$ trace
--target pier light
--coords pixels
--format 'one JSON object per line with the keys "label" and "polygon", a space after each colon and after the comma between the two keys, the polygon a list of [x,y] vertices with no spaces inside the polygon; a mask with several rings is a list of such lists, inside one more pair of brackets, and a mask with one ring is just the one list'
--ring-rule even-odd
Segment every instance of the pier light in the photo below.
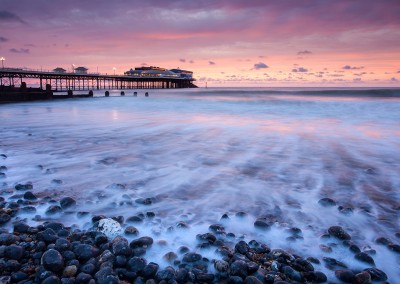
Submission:
{"label": "pier light", "polygon": [[4,70],[4,63],[5,59],[6,58],[2,57],[0,59],[2,63],[2,67]]}
{"label": "pier light", "polygon": [[113,67],[114,74],[115,76],[116,68],[116,67]]}

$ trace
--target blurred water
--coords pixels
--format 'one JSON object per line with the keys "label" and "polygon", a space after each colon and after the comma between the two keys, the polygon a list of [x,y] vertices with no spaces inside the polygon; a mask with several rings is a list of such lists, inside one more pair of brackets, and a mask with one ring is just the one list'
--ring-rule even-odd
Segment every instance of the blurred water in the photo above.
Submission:
{"label": "blurred water", "polygon": [[[112,91],[109,98],[101,97],[104,92],[97,92],[95,98],[37,102],[0,105],[0,117],[1,131],[0,152],[9,156],[0,162],[9,168],[3,189],[12,187],[17,183],[32,181],[35,193],[41,196],[48,195],[57,200],[64,196],[73,196],[78,200],[79,210],[97,214],[131,216],[143,212],[154,211],[157,217],[138,226],[141,235],[150,234],[156,238],[168,241],[168,246],[155,249],[153,257],[160,261],[160,252],[173,250],[183,244],[194,246],[195,233],[206,232],[209,224],[219,222],[222,215],[227,212],[231,219],[223,221],[228,230],[249,240],[255,238],[277,247],[290,248],[299,253],[321,257],[326,255],[317,245],[323,243],[318,237],[331,225],[340,225],[350,232],[359,247],[371,247],[376,250],[375,263],[394,279],[399,278],[400,259],[398,255],[373,242],[379,236],[385,236],[398,243],[400,198],[400,99],[396,90],[376,91],[320,90],[206,89],[186,90],[138,90],[139,97],[132,97],[133,91],[125,91],[126,97],[119,96],[119,91]],[[253,228],[255,218],[268,215],[277,221],[270,232],[262,232]],[[56,216],[67,224],[86,228],[90,227],[90,217],[79,219],[73,214]],[[301,227],[305,240],[292,243],[286,241],[286,228]],[[368,267],[354,260],[352,255],[338,247],[328,256],[336,256],[357,267]],[[341,211],[336,207],[323,207],[317,202],[324,197],[331,198],[348,210]],[[154,198],[152,205],[128,204],[127,199]],[[192,229],[168,232],[167,228],[174,226],[180,221],[188,223]],[[236,219],[235,214],[242,211],[249,216]],[[42,205],[37,214],[43,214],[48,205]],[[144,97],[144,91],[150,92],[150,97]],[[33,224],[32,215],[27,217]],[[58,178],[62,184],[54,183]]]}

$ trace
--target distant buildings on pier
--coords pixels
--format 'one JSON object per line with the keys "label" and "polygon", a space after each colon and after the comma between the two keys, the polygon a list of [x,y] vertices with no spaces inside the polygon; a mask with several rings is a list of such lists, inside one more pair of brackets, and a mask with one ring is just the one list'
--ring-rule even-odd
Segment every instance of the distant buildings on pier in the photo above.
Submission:
{"label": "distant buildings on pier", "polygon": [[153,77],[174,78],[179,78],[192,79],[193,77],[193,73],[194,72],[185,70],[177,69],[170,69],[170,70],[163,68],[152,66],[148,66],[150,67],[137,67],[133,70],[132,68],[124,73],[124,75],[138,77]]}

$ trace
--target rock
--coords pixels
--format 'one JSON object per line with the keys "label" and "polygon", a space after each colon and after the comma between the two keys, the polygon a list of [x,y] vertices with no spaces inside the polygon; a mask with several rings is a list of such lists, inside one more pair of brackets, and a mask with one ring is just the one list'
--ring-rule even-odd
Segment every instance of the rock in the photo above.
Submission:
{"label": "rock", "polygon": [[62,198],[60,201],[61,208],[65,210],[65,209],[76,206],[76,202],[73,198],[69,197],[64,197],[66,198]]}
{"label": "rock", "polygon": [[346,270],[336,270],[335,272],[335,276],[340,280],[346,283],[354,283],[355,281],[355,274],[350,270],[344,269]]}
{"label": "rock", "polygon": [[146,259],[139,257],[133,256],[135,257],[130,258],[127,264],[127,267],[129,271],[137,273],[142,271],[147,264],[147,263]]}
{"label": "rock", "polygon": [[127,228],[126,226],[124,233],[127,235],[131,235],[135,236],[139,234],[139,233],[138,229],[132,226],[128,226]]}
{"label": "rock", "polygon": [[153,198],[138,198],[140,199],[136,199],[135,202],[136,203],[143,205],[151,205],[153,202]]}
{"label": "rock", "polygon": [[302,277],[300,273],[292,268],[293,267],[287,266],[285,266],[282,268],[282,272],[290,279],[295,281],[300,282],[302,281]]}
{"label": "rock", "polygon": [[16,245],[12,244],[14,245],[8,246],[6,247],[4,251],[4,256],[9,259],[16,260],[20,260],[23,256],[25,252],[25,250],[22,246]]}
{"label": "rock", "polygon": [[323,260],[327,267],[328,268],[330,269],[334,269],[338,267],[345,268],[347,268],[347,265],[333,258],[325,257],[323,257]]}
{"label": "rock", "polygon": [[228,283],[233,284],[240,284],[244,283],[243,279],[241,277],[237,276],[230,276],[228,280]]}
{"label": "rock", "polygon": [[69,265],[71,266],[66,266],[63,272],[63,276],[66,277],[71,278],[69,277],[74,277],[76,275],[78,268],[77,270],[77,266],[73,265]]}
{"label": "rock", "polygon": [[14,229],[12,230],[16,233],[27,233],[30,227],[26,223],[22,222],[19,222],[14,224]]}
{"label": "rock", "polygon": [[53,229],[49,228],[47,228],[47,229],[43,231],[38,233],[37,236],[38,240],[41,240],[47,243],[54,243],[58,238],[58,237]]}
{"label": "rock", "polygon": [[99,249],[91,245],[87,244],[78,244],[73,250],[78,260],[82,261],[86,261],[93,257],[97,257],[99,253]]}
{"label": "rock", "polygon": [[60,206],[56,205],[52,205],[48,207],[45,213],[47,215],[52,215],[62,212],[62,208]]}
{"label": "rock", "polygon": [[4,224],[10,221],[11,219],[11,217],[7,214],[0,214],[0,225]]}
{"label": "rock", "polygon": [[[23,272],[19,271],[14,273],[11,275],[11,282],[14,283],[18,283],[22,281],[27,279],[28,278],[28,274],[27,274]],[[0,283],[3,283],[1,280]]]}
{"label": "rock", "polygon": [[341,240],[350,240],[351,238],[351,237],[342,227],[338,226],[333,226],[328,229],[328,233],[332,236],[333,236]]}
{"label": "rock", "polygon": [[376,268],[368,268],[363,270],[367,272],[370,274],[373,281],[386,281],[387,279],[387,275],[382,271]]}
{"label": "rock", "polygon": [[247,276],[245,279],[244,283],[247,284],[261,284],[264,282],[262,282],[257,278],[253,276]]}
{"label": "rock", "polygon": [[156,274],[159,268],[159,265],[153,262],[151,262],[145,266],[142,271],[141,275],[147,279],[152,278],[156,275]]}
{"label": "rock", "polygon": [[37,200],[37,197],[30,191],[26,191],[28,192],[25,192],[23,196],[25,198],[23,199],[30,200]]}
{"label": "rock", "polygon": [[141,223],[143,222],[143,218],[142,218],[138,216],[131,216],[127,218],[126,222],[131,223]]}
{"label": "rock", "polygon": [[26,184],[17,184],[15,187],[16,190],[29,190],[33,189],[33,188],[32,184],[28,183]]}
{"label": "rock", "polygon": [[392,243],[391,243],[389,244],[388,245],[388,249],[396,253],[400,253],[400,245]]}
{"label": "rock", "polygon": [[271,226],[266,219],[262,218],[258,218],[254,223],[254,227],[265,230],[269,229]]}
{"label": "rock", "polygon": [[57,276],[53,275],[48,277],[42,282],[40,283],[44,284],[57,284],[61,283],[60,279]]}
{"label": "rock", "polygon": [[62,252],[63,252],[70,249],[71,248],[71,244],[68,240],[63,238],[58,238],[55,243],[55,247],[54,247],[57,251]]}
{"label": "rock", "polygon": [[388,239],[384,237],[378,237],[375,241],[375,243],[383,245],[387,245],[391,243],[392,242]]}
{"label": "rock", "polygon": [[336,206],[336,202],[333,199],[329,198],[323,198],[318,201],[318,202],[321,206],[328,207]]}
{"label": "rock", "polygon": [[306,272],[303,274],[305,279],[309,282],[314,283],[324,283],[327,281],[327,277],[324,273],[317,271],[309,271],[311,272]]}
{"label": "rock", "polygon": [[223,260],[216,260],[214,263],[214,267],[218,272],[222,272],[223,273],[228,271],[229,267],[229,263]]}
{"label": "rock", "polygon": [[113,238],[119,234],[122,234],[122,228],[120,224],[116,221],[110,218],[106,218],[99,220],[99,222],[97,227],[97,231],[103,233],[109,238]]}
{"label": "rock", "polygon": [[298,271],[303,272],[307,272],[314,271],[314,267],[313,266],[310,262],[306,260],[301,258],[297,258],[292,264],[292,267]]}
{"label": "rock", "polygon": [[163,257],[163,259],[171,263],[173,263],[178,257],[176,253],[172,252],[170,252],[166,253]]}
{"label": "rock", "polygon": [[119,255],[130,256],[132,252],[132,250],[129,245],[128,241],[124,238],[120,236],[117,236],[112,242],[112,250],[115,256]]}
{"label": "rock", "polygon": [[202,259],[202,256],[199,254],[191,252],[187,253],[186,253],[183,257],[182,261],[185,262],[190,263],[198,261]]}
{"label": "rock", "polygon": [[118,284],[119,282],[118,278],[113,271],[111,267],[107,267],[100,269],[95,275],[96,280],[97,278],[97,283],[100,284]]}
{"label": "rock", "polygon": [[156,274],[156,279],[160,281],[162,281],[163,280],[168,282],[169,281],[174,278],[175,274],[175,270],[172,267],[168,266],[163,270],[159,270]]}
{"label": "rock", "polygon": [[225,229],[222,225],[218,224],[213,224],[209,226],[209,230],[216,234],[223,234],[225,233]]}
{"label": "rock", "polygon": [[360,261],[373,265],[375,265],[375,263],[372,257],[366,253],[364,252],[360,252],[355,255],[355,258]]}
{"label": "rock", "polygon": [[244,261],[240,260],[235,260],[230,266],[230,274],[233,276],[239,276],[243,279],[245,279],[247,276],[247,265]]}
{"label": "rock", "polygon": [[153,243],[153,239],[150,237],[145,236],[138,239],[133,240],[130,244],[130,246],[132,249],[137,248],[146,248],[152,245]]}
{"label": "rock", "polygon": [[76,278],[76,283],[84,283],[82,284],[88,283],[92,280],[92,276],[88,274],[82,272],[78,274]]}
{"label": "rock", "polygon": [[372,284],[372,280],[371,276],[368,272],[364,271],[363,272],[356,274],[355,277],[356,283],[361,284]]}
{"label": "rock", "polygon": [[249,251],[250,247],[248,245],[245,241],[239,241],[235,246],[235,252],[237,252],[241,254],[246,255]]}
{"label": "rock", "polygon": [[43,255],[41,260],[41,264],[43,265],[45,269],[55,272],[57,272],[61,271],[64,267],[64,260],[62,256],[58,251],[53,249],[48,249]]}
{"label": "rock", "polygon": [[176,271],[175,278],[178,283],[186,283],[188,278],[189,274],[188,270],[185,268],[180,268]]}

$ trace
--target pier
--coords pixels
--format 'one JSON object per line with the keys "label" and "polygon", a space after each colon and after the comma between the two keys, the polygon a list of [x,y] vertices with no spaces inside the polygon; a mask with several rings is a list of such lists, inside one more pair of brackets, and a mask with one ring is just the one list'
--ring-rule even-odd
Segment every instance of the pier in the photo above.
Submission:
{"label": "pier", "polygon": [[60,91],[79,90],[128,89],[161,89],[184,88],[197,88],[194,84],[195,79],[184,77],[165,77],[158,74],[141,74],[140,76],[128,75],[113,75],[77,73],[75,72],[70,73],[51,71],[37,71],[15,68],[2,68],[0,71],[0,86],[6,86],[10,87],[17,86],[22,86],[25,80],[29,80],[28,85],[34,84],[41,89],[45,86],[50,85],[52,90],[56,92]]}

